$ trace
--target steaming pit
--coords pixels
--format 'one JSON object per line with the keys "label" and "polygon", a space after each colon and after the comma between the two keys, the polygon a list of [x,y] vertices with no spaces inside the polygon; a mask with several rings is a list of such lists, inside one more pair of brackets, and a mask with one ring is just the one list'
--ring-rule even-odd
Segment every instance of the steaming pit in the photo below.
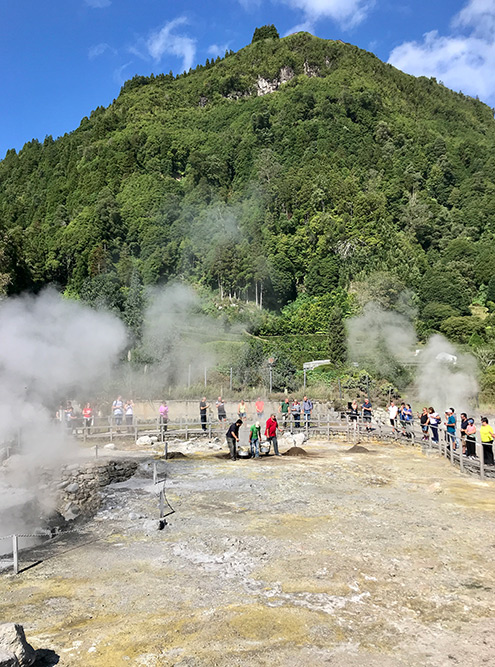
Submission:
{"label": "steaming pit", "polygon": [[494,556],[495,500],[493,483],[462,477],[441,458],[425,458],[416,450],[398,445],[367,445],[373,456],[350,453],[348,444],[308,442],[304,447],[312,457],[277,457],[233,462],[219,458],[217,451],[191,453],[185,460],[158,461],[159,474],[168,473],[167,495],[176,512],[162,532],[146,526],[158,506],[151,478],[152,460],[142,462],[133,478],[105,487],[103,504],[72,546],[69,538],[42,563],[16,577],[0,577],[0,616],[23,623],[30,643],[55,650],[69,667],[77,665],[281,665],[398,666],[461,664],[469,667],[492,663],[495,647],[491,574]]}

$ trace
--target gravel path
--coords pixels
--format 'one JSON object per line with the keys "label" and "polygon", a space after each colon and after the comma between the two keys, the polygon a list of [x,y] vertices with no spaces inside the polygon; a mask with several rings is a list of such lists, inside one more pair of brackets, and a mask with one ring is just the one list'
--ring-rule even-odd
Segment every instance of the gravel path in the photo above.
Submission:
{"label": "gravel path", "polygon": [[310,442],[303,444],[310,457],[287,457],[231,462],[214,452],[158,463],[159,474],[167,474],[167,497],[176,510],[163,531],[151,530],[145,520],[157,516],[158,500],[151,478],[151,462],[144,462],[135,478],[104,490],[106,499],[100,512],[79,534],[64,536],[39,552],[44,561],[16,577],[4,573],[0,578],[0,619],[22,623],[33,647],[51,649],[60,655],[60,666],[179,665],[184,666],[291,665],[392,666],[495,665],[494,570],[495,548],[495,484],[462,476],[443,460],[400,445],[366,445],[372,452],[348,454],[349,445]]}

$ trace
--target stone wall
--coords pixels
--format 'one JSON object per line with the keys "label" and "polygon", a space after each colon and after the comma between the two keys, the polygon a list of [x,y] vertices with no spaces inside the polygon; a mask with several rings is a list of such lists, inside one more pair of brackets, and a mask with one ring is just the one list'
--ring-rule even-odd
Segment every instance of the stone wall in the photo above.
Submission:
{"label": "stone wall", "polygon": [[109,484],[124,481],[133,476],[139,463],[134,459],[117,459],[107,460],[97,459],[89,462],[68,464],[62,468],[59,480],[50,482],[51,490],[56,499],[56,509],[68,520],[78,517],[90,516],[98,510],[101,502],[100,489]]}

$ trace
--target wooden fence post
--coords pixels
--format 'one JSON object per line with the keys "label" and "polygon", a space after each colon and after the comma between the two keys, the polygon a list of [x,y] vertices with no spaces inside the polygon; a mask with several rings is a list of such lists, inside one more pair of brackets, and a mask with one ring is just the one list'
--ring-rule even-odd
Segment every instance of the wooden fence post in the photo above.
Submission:
{"label": "wooden fence post", "polygon": [[484,464],[484,452],[483,445],[480,441],[480,443],[476,443],[476,448],[478,452],[478,456],[480,464],[480,479],[484,479],[485,477]]}
{"label": "wooden fence post", "polygon": [[12,542],[13,562],[13,569],[15,574],[18,574],[19,570],[18,553],[18,536],[13,534],[12,538]]}

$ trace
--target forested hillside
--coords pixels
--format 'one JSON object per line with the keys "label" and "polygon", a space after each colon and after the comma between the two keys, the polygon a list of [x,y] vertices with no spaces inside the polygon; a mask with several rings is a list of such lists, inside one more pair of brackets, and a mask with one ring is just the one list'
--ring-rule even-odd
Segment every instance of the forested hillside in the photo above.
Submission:
{"label": "forested hillside", "polygon": [[434,80],[409,76],[352,45],[299,33],[283,38],[259,38],[245,48],[177,77],[167,74],[131,79],[108,108],[98,107],[75,131],[56,140],[31,141],[18,153],[10,150],[0,165],[0,226],[1,288],[9,295],[55,283],[71,295],[118,310],[139,333],[137,312],[143,287],[178,279],[199,285],[220,299],[226,297],[252,301],[273,313],[257,321],[255,334],[321,334],[326,340],[308,355],[327,352],[338,363],[344,352],[328,340],[328,326],[336,327],[362,303],[373,298],[387,307],[401,309],[405,293],[416,310],[419,335],[435,330],[491,356],[495,303],[495,126],[492,110],[479,101],[453,92]]}

